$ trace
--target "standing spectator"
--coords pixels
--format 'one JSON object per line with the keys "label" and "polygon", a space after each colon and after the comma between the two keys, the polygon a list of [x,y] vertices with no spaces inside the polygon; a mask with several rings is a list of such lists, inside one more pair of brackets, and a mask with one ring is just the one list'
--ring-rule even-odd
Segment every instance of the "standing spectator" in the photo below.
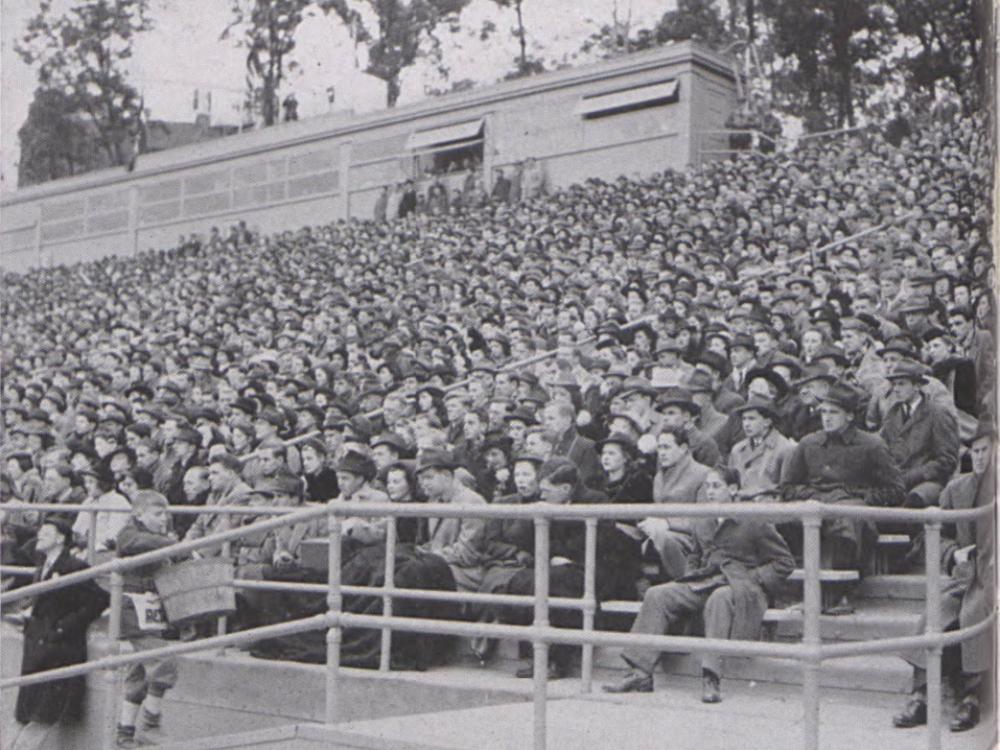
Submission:
{"label": "standing spectator", "polygon": [[389,186],[383,185],[380,190],[374,206],[374,213],[373,217],[376,222],[380,223],[385,221],[387,217],[387,212],[389,200]]}
{"label": "standing spectator", "polygon": [[[35,598],[24,630],[21,674],[26,675],[87,662],[87,631],[90,624],[98,618],[109,602],[109,595],[90,580],[45,593]],[[11,748],[42,748],[56,724],[80,721],[87,677],[81,676],[21,687],[18,691],[15,712],[18,727]],[[38,531],[35,550],[40,559],[33,578],[36,583],[85,570],[88,566],[70,553],[73,532],[70,525],[63,517],[52,515],[45,518]]]}
{"label": "standing spectator", "polygon": [[524,198],[531,199],[539,197],[545,193],[545,175],[541,164],[533,157],[528,157],[525,161],[522,182],[522,193]]}
{"label": "standing spectator", "polygon": [[494,181],[490,197],[493,203],[510,203],[511,182],[506,176],[502,167],[496,167],[493,171]]}
{"label": "standing spectator", "polygon": [[[176,658],[168,656],[134,664],[128,669],[125,679],[125,691],[117,727],[117,748],[130,748],[139,746],[136,736],[136,721],[146,732],[154,732],[161,727],[162,704],[165,693],[176,685],[178,675]],[[126,571],[123,575],[125,595],[121,615],[121,637],[137,652],[155,649],[169,644],[161,637],[166,625],[158,598],[154,596],[156,591],[153,576],[165,563],[154,563]],[[177,542],[176,536],[169,532],[168,502],[163,495],[153,490],[141,490],[134,496],[131,520],[118,535],[116,545],[118,557],[126,558],[167,547]]]}
{"label": "standing spectator", "polygon": [[[941,624],[946,631],[956,626],[967,628],[987,618],[994,611],[997,585],[995,541],[996,511],[990,517],[946,526],[942,541],[942,570],[953,577],[941,593]],[[941,658],[945,676],[952,678],[959,705],[950,724],[951,732],[964,732],[979,724],[981,693],[988,688],[990,670],[995,668],[994,638],[989,629],[973,638],[944,648]],[[964,509],[994,505],[996,501],[995,430],[989,422],[981,422],[972,440],[970,448],[972,471],[952,479],[940,494],[941,508]],[[897,728],[908,728],[925,724],[927,720],[927,697],[926,652],[919,650],[903,656],[913,667],[912,692],[906,708],[892,720]],[[923,620],[918,629],[923,633]]]}

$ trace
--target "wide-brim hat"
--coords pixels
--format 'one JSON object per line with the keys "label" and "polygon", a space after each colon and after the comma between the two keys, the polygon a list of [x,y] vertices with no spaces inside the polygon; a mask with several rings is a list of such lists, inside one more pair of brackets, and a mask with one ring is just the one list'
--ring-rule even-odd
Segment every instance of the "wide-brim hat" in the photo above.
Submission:
{"label": "wide-brim hat", "polygon": [[390,432],[382,433],[372,438],[369,444],[372,449],[380,445],[387,445],[393,448],[400,454],[404,453],[407,449],[406,441],[400,435]]}
{"label": "wide-brim hat", "polygon": [[631,376],[626,378],[623,384],[623,388],[619,395],[624,398],[637,394],[644,395],[650,398],[656,398],[657,391],[649,380],[640,376]]}
{"label": "wide-brim hat", "polygon": [[885,376],[889,381],[900,380],[911,380],[922,384],[927,382],[926,371],[925,367],[919,363],[911,360],[902,360],[892,367],[892,368]]}
{"label": "wide-brim hat", "polygon": [[848,384],[841,381],[832,384],[826,394],[821,397],[820,401],[824,403],[829,403],[840,408],[849,413],[853,413],[857,407],[859,396],[858,392],[854,388]]}
{"label": "wide-brim hat", "polygon": [[803,368],[801,376],[793,382],[793,386],[797,389],[806,384],[818,380],[832,383],[836,382],[836,377],[830,373],[828,369],[820,363],[814,363]]}
{"label": "wide-brim hat", "polygon": [[368,481],[375,477],[377,471],[374,461],[369,457],[355,451],[348,451],[337,463],[334,470],[339,473],[341,472],[350,473],[361,477]]}
{"label": "wide-brim hat", "polygon": [[779,416],[776,410],[774,402],[772,400],[757,396],[752,396],[746,403],[734,410],[734,413],[741,416],[746,412],[753,411],[759,412],[773,421],[777,421]]}
{"label": "wide-brim hat", "polygon": [[754,379],[763,379],[772,384],[776,389],[778,396],[782,396],[788,392],[789,386],[787,382],[780,374],[769,368],[753,368],[747,372],[744,381],[748,386]]}
{"label": "wide-brim hat", "polygon": [[677,406],[687,411],[693,415],[698,415],[701,411],[701,407],[694,401],[691,393],[688,389],[677,386],[673,386],[663,390],[657,401],[657,410],[662,410],[670,406]]}
{"label": "wide-brim hat", "polygon": [[614,444],[621,446],[629,456],[635,456],[637,451],[636,442],[629,436],[624,433],[618,432],[614,432],[602,440],[598,441],[595,445],[595,448],[598,453],[602,452],[605,445]]}

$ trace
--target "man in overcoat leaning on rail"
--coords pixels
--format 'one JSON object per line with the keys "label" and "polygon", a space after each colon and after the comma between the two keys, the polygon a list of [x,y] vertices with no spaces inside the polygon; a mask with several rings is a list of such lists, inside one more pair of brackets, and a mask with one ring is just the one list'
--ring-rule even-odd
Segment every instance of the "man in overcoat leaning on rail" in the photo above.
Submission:
{"label": "man in overcoat leaning on rail", "polygon": [[[995,509],[987,518],[944,525],[942,532],[941,568],[953,578],[941,591],[941,625],[944,630],[969,627],[989,617],[994,608],[997,583],[994,539],[996,515]],[[951,678],[958,705],[950,725],[952,732],[965,731],[977,726],[980,716],[980,691],[986,687],[994,662],[993,647],[995,635],[990,628],[969,640],[943,648],[942,673]],[[965,509],[994,505],[996,496],[995,433],[991,423],[980,422],[970,447],[972,471],[958,476],[945,487],[940,496],[940,508]],[[893,722],[897,728],[909,728],[925,724],[927,720],[927,694],[926,651],[919,650],[903,655],[913,666],[913,690],[906,708],[894,717]],[[918,630],[923,633],[925,622],[922,618]]]}

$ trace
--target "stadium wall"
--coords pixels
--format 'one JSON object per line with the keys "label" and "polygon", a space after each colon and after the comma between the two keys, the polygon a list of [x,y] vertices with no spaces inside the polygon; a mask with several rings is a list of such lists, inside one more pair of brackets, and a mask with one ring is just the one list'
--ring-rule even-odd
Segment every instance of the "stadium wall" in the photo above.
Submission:
{"label": "stadium wall", "polygon": [[[132,255],[148,249],[174,246],[179,236],[242,220],[267,232],[351,217],[370,218],[381,186],[413,177],[421,181],[417,157],[454,147],[455,140],[481,144],[484,175],[533,155],[542,163],[548,186],[556,188],[589,178],[643,175],[698,162],[703,133],[721,129],[736,100],[732,61],[689,41],[588,66],[557,71],[370,114],[336,113],[139,157],[136,170],[110,169],[34,186],[0,196],[0,264],[5,272],[91,260],[109,255]],[[443,178],[455,188],[465,176],[460,172]]]}

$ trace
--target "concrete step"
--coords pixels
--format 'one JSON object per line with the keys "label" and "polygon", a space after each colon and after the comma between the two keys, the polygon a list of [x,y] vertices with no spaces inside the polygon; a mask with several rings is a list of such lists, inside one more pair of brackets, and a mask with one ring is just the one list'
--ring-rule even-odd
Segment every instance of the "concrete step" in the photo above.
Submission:
{"label": "concrete step", "polygon": [[[859,597],[865,599],[887,599],[921,601],[925,600],[926,575],[922,574],[884,574],[866,577],[861,582],[856,592]],[[944,576],[942,582],[944,586],[950,579]]]}
{"label": "concrete step", "polygon": [[[922,608],[918,603],[910,600],[856,600],[857,611],[849,615],[820,615],[821,638],[825,641],[853,641],[911,635],[916,635]],[[802,634],[802,616],[801,605],[796,605],[785,610],[786,614],[774,627],[776,637],[780,639],[800,639]]]}
{"label": "concrete step", "polygon": [[[884,692],[895,694],[909,692],[911,667],[899,657],[892,655],[871,656],[849,657],[823,662],[820,678],[821,686],[827,688]],[[802,685],[802,668],[800,663],[792,659],[765,657],[726,657],[723,666],[724,678],[760,684]],[[667,653],[661,659],[660,666],[664,676],[658,675],[657,680],[668,681],[677,677],[701,677],[701,663],[699,657],[689,654]],[[622,649],[617,647],[596,647],[594,653],[595,672],[605,672],[619,678],[628,667],[621,657]],[[513,675],[520,663],[516,641],[500,642],[493,662],[482,670]],[[469,669],[476,669],[471,659],[466,659],[465,666]],[[552,683],[561,687],[565,682]]]}

